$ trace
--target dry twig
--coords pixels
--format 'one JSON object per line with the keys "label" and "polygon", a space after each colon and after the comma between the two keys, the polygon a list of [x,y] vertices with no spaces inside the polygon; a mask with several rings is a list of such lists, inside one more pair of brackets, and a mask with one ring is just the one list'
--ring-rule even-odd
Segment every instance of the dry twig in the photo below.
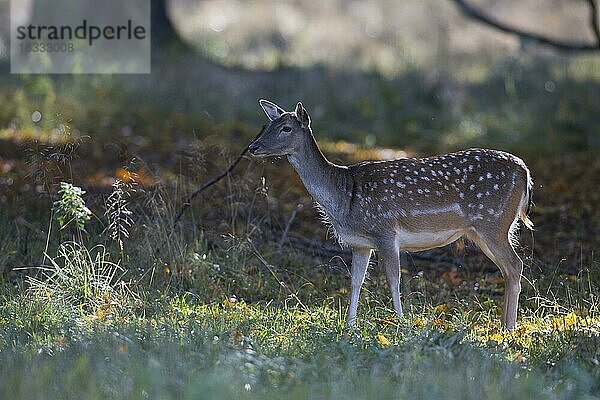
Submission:
{"label": "dry twig", "polygon": [[242,159],[247,152],[250,144],[260,136],[263,132],[266,126],[266,124],[253,140],[248,143],[242,151],[230,165],[227,169],[222,172],[205,183],[197,189],[187,198],[183,202],[183,204],[174,220],[173,224],[173,228],[175,227],[183,215],[186,209],[190,207],[193,200],[202,192],[209,187],[215,184],[228,175],[237,165]]}
{"label": "dry twig", "polygon": [[600,51],[600,29],[598,21],[598,13],[596,0],[586,0],[589,7],[591,28],[594,34],[597,43],[590,43],[571,41],[567,41],[556,39],[532,32],[523,30],[493,18],[464,0],[452,0],[464,15],[478,22],[491,27],[500,31],[518,36],[522,40],[529,41],[552,47],[561,51]]}
{"label": "dry twig", "polygon": [[263,132],[266,126],[265,124],[253,140],[248,143],[241,152],[226,169],[218,175],[209,180],[197,189],[182,202],[182,205],[178,213],[175,218],[170,230],[165,239],[155,250],[155,255],[159,255],[164,244],[171,236],[175,228],[186,210],[190,207],[193,200],[201,193],[205,190],[218,182],[231,173],[232,171],[239,163],[243,158],[247,152],[251,143],[259,137]]}

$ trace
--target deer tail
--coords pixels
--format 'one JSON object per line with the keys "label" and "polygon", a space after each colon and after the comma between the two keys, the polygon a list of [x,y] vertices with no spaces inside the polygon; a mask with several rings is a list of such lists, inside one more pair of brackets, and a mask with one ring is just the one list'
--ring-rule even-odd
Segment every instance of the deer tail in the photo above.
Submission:
{"label": "deer tail", "polygon": [[519,210],[519,217],[523,223],[528,229],[533,230],[534,225],[529,216],[530,211],[533,205],[532,197],[533,193],[533,182],[530,171],[527,167],[524,167],[526,172],[527,181],[526,186],[526,190],[524,191]]}

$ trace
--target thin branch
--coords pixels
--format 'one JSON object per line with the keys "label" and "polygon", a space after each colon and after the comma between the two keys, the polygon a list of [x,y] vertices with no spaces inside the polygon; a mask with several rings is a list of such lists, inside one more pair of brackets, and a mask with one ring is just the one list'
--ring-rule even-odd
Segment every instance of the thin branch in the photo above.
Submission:
{"label": "thin branch", "polygon": [[177,224],[184,213],[191,205],[191,203],[194,199],[197,196],[204,190],[218,182],[229,174],[234,169],[244,156],[247,152],[251,143],[255,140],[264,132],[265,125],[253,140],[247,144],[243,150],[229,166],[226,170],[211,179],[205,183],[191,194],[188,198],[184,200],[181,208],[174,220],[173,229]]}
{"label": "thin branch", "polygon": [[600,48],[600,28],[598,18],[598,10],[596,2],[596,0],[587,0],[589,6],[590,16],[590,23],[596,39],[597,44]]}
{"label": "thin branch", "polygon": [[462,13],[468,17],[478,22],[506,33],[513,34],[524,40],[528,40],[563,51],[600,51],[600,29],[598,28],[596,0],[588,0],[592,17],[591,24],[597,39],[597,43],[590,43],[570,41],[565,41],[526,31],[497,20],[487,15],[464,0],[451,0],[457,5]]}
{"label": "thin branch", "polygon": [[158,256],[161,252],[162,248],[165,243],[171,236],[184,213],[190,207],[192,202],[198,195],[211,186],[215,184],[230,174],[242,159],[247,152],[251,143],[253,143],[257,138],[261,136],[267,126],[265,124],[253,140],[249,142],[228,168],[218,175],[209,180],[197,189],[189,196],[184,201],[178,213],[175,218],[170,230],[163,242],[155,249],[155,256]]}

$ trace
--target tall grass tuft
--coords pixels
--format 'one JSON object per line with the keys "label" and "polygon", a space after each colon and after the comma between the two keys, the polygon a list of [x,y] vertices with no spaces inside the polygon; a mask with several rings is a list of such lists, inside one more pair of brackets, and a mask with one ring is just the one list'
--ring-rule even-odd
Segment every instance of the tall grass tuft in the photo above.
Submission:
{"label": "tall grass tuft", "polygon": [[62,309],[75,313],[93,314],[100,319],[117,314],[122,314],[135,305],[138,299],[132,288],[131,283],[124,280],[125,270],[117,264],[111,261],[105,247],[99,244],[90,249],[76,242],[65,242],[60,245],[57,256],[53,258],[48,257],[50,265],[41,267],[41,276],[35,277],[28,277],[29,291],[36,298],[48,302]]}

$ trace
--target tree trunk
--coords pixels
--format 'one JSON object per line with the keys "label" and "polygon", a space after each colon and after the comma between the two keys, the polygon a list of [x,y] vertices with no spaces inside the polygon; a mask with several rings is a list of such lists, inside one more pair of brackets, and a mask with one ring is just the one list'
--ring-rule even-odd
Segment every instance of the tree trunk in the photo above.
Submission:
{"label": "tree trunk", "polygon": [[189,51],[190,49],[189,45],[184,41],[181,38],[175,29],[168,15],[167,6],[167,0],[151,0],[151,34],[152,48],[153,50],[166,49],[181,51]]}

